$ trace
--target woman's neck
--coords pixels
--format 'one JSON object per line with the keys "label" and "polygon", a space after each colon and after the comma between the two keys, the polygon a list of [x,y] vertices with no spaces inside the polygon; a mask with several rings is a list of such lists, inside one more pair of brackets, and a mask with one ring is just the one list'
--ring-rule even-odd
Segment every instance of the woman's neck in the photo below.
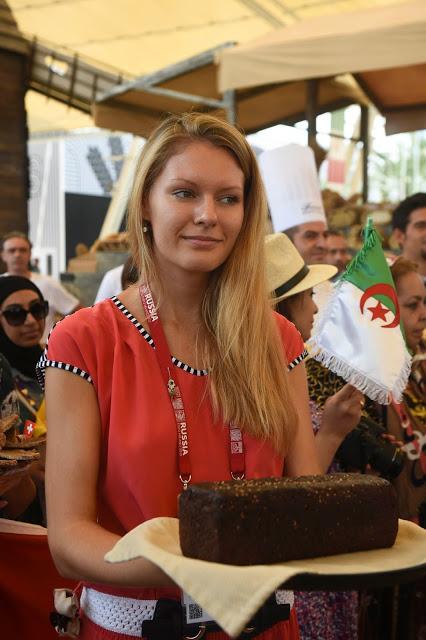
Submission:
{"label": "woman's neck", "polygon": [[181,327],[187,325],[192,326],[199,325],[201,318],[201,308],[203,299],[207,285],[208,274],[196,274],[186,274],[182,277],[164,278],[161,281],[161,293],[156,290],[156,284],[152,285],[154,297],[157,301],[160,297],[160,313],[163,323],[179,324]]}
{"label": "woman's neck", "polygon": [[[189,278],[171,277],[164,279],[160,279],[159,283],[149,282],[155,303],[159,305],[158,311],[169,348],[171,353],[180,360],[197,369],[206,369],[203,353],[205,334],[201,314],[202,302],[208,280],[208,274],[189,274]],[[133,285],[120,295],[121,301],[140,322],[149,333],[150,329],[142,305],[139,293],[139,285]]]}
{"label": "woman's neck", "polygon": [[[159,312],[163,328],[170,351],[173,355],[183,362],[197,369],[204,369],[206,364],[203,358],[204,330],[201,315],[201,306],[208,278],[190,277],[188,278],[170,278],[161,285]],[[154,299],[158,300],[158,295],[154,283],[152,284]]]}

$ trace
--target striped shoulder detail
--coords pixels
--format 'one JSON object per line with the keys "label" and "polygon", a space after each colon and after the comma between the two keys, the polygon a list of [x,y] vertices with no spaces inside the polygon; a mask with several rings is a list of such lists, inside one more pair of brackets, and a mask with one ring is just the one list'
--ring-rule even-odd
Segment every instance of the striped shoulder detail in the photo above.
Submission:
{"label": "striped shoulder detail", "polygon": [[70,372],[86,380],[93,385],[92,377],[85,371],[73,365],[59,361],[51,360],[47,359],[47,355],[49,340],[53,330],[60,321],[54,325],[49,333],[48,339],[44,350],[36,366],[36,375],[38,381],[44,392],[45,388],[45,372],[47,367],[62,369]]}
{"label": "striped shoulder detail", "polygon": [[[153,339],[151,336],[125,306],[116,296],[111,297],[111,299],[114,304],[135,327],[151,347],[155,349],[155,344]],[[199,377],[209,375],[207,370],[196,369],[184,363],[180,360],[173,356],[172,357],[172,361],[175,366],[191,374]]]}
{"label": "striped shoulder detail", "polygon": [[154,341],[150,335],[139,322],[130,312],[120,300],[114,295],[111,299],[117,308],[122,312],[125,317],[127,317],[147,342],[154,348]]}
{"label": "striped shoulder detail", "polygon": [[305,349],[302,353],[291,362],[288,365],[288,371],[290,371],[293,369],[305,359],[308,355],[308,351]]}
{"label": "striped shoulder detail", "polygon": [[70,372],[82,378],[92,384],[93,382],[91,376],[85,371],[73,365],[59,361],[49,360],[46,359],[43,364],[39,363],[37,366],[37,376],[40,383],[44,388],[45,373],[45,369],[49,367],[54,368],[62,369]]}

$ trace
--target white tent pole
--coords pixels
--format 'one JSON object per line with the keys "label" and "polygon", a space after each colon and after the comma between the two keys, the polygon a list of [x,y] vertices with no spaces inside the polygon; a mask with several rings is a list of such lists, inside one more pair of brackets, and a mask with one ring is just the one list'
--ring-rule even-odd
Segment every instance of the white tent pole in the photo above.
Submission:
{"label": "white tent pole", "polygon": [[144,141],[142,138],[135,136],[131,144],[128,155],[126,157],[118,180],[114,188],[113,195],[109,206],[99,235],[99,240],[113,233],[118,232],[127,207],[128,200],[133,182],[137,164]]}
{"label": "white tent pole", "polygon": [[50,178],[53,142],[49,141],[46,145],[45,151],[40,198],[39,205],[39,214],[37,224],[36,234],[34,243],[37,248],[41,247],[47,208],[47,203],[48,189]]}

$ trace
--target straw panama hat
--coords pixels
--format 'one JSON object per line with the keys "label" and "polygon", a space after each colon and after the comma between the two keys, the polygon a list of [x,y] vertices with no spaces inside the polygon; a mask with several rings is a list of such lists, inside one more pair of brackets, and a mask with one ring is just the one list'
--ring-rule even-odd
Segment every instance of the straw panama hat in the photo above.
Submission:
{"label": "straw panama hat", "polygon": [[318,285],[334,276],[338,270],[335,266],[324,264],[306,265],[300,254],[287,235],[282,232],[265,236],[266,271],[268,291],[271,293],[275,292],[275,301],[277,302]]}

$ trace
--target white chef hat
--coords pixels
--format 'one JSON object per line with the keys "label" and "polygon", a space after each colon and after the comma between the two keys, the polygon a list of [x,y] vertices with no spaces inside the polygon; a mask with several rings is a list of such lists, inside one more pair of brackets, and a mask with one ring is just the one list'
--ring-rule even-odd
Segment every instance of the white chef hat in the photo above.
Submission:
{"label": "white chef hat", "polygon": [[274,231],[279,232],[284,231],[292,227],[308,222],[321,221],[327,224],[322,200],[318,176],[315,163],[314,154],[311,148],[295,144],[291,144],[274,149],[265,151],[259,156],[258,160],[268,200]]}

